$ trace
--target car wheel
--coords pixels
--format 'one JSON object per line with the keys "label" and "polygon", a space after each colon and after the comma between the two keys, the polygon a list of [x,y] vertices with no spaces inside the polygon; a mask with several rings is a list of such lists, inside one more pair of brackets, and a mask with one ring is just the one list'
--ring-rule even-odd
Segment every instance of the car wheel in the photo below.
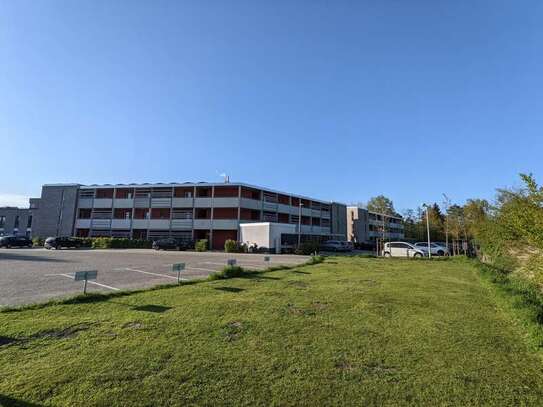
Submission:
{"label": "car wheel", "polygon": [[413,257],[418,258],[416,257],[421,258],[422,256],[423,255],[419,253],[415,253]]}
{"label": "car wheel", "polygon": [[443,252],[445,251],[439,250],[437,253],[438,256],[444,256],[445,253]]}
{"label": "car wheel", "polygon": [[389,252],[385,252],[384,255],[384,257],[391,257],[391,253]]}

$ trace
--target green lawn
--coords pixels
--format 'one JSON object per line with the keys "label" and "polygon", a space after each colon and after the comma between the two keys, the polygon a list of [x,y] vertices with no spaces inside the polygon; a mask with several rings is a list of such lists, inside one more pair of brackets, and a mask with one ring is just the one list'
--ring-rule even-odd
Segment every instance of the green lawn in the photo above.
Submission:
{"label": "green lawn", "polygon": [[28,403],[20,405],[90,406],[141,405],[391,405],[543,405],[543,361],[529,345],[522,328],[498,302],[496,293],[468,262],[451,261],[433,262],[333,257],[321,264],[227,280],[222,280],[120,296],[92,303],[56,305],[0,314],[0,404],[10,405],[15,400]]}

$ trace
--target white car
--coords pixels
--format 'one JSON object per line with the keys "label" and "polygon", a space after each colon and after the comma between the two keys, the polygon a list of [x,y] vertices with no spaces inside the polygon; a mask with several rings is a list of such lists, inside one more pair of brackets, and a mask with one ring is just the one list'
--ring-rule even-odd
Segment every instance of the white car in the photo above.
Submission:
{"label": "white car", "polygon": [[[442,256],[449,255],[449,250],[445,245],[435,242],[431,242],[430,245],[430,251],[432,255],[438,256]],[[421,250],[427,255],[428,251],[428,243],[426,242],[417,242],[414,246]]]}
{"label": "white car", "polygon": [[426,255],[425,252],[411,244],[406,242],[388,242],[390,243],[385,243],[384,248],[382,253],[384,257],[422,257]]}

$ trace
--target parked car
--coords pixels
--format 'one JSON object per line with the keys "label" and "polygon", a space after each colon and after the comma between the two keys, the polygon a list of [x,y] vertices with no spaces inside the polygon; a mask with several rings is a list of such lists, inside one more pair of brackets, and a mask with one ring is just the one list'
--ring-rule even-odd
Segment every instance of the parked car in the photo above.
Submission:
{"label": "parked car", "polygon": [[385,244],[382,252],[383,256],[388,257],[422,257],[426,255],[424,251],[414,245],[410,243],[404,242],[390,242]]}
{"label": "parked car", "polygon": [[[431,242],[430,245],[430,251],[432,255],[442,256],[449,255],[449,251],[447,247],[439,242]],[[426,242],[418,242],[414,244],[416,245],[415,246],[423,251],[424,251],[426,255],[428,252],[428,243]]]}
{"label": "parked car", "polygon": [[79,239],[71,237],[48,237],[44,243],[44,247],[49,250],[52,249],[73,248],[77,248],[81,247],[81,242]]}
{"label": "parked car", "polygon": [[347,252],[352,250],[352,243],[350,242],[335,240],[328,240],[320,245],[320,250],[324,251],[343,252]]}
{"label": "parked car", "polygon": [[194,248],[194,243],[190,240],[184,239],[168,238],[160,239],[153,242],[152,248],[156,250],[165,250],[169,249],[180,250],[185,250],[189,249]]}
{"label": "parked car", "polygon": [[27,237],[23,236],[2,236],[4,237],[0,237],[0,247],[8,248],[13,247],[32,247],[33,243],[32,244],[32,240]]}

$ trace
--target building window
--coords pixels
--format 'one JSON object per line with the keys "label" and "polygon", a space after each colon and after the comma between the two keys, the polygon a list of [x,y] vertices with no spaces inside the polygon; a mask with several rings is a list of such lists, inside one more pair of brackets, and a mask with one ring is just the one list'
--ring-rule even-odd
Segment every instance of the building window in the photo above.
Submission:
{"label": "building window", "polygon": [[214,208],[213,211],[213,218],[216,219],[224,219],[237,220],[238,216],[238,209],[236,208]]}
{"label": "building window", "polygon": [[98,199],[109,199],[113,198],[113,188],[104,188],[102,189],[97,189],[95,198]]}
{"label": "building window", "polygon": [[0,228],[4,228],[5,227],[5,223],[6,217],[4,216],[0,216]]}
{"label": "building window", "polygon": [[120,188],[115,190],[115,198],[118,199],[130,199],[133,197],[134,191],[133,189],[129,188]]}
{"label": "building window", "polygon": [[170,219],[170,209],[168,208],[152,208],[151,211],[151,219]]}
{"label": "building window", "polygon": [[27,224],[27,228],[31,228],[32,226],[32,222],[33,218],[32,215],[29,215],[28,217]]}
{"label": "building window", "polygon": [[18,214],[16,217],[15,215],[14,225],[14,229],[18,229],[19,227],[20,219]]}
{"label": "building window", "polygon": [[199,208],[195,210],[196,219],[210,219],[211,217],[211,209],[207,208]]}
{"label": "building window", "polygon": [[199,197],[211,197],[211,188],[207,187],[197,187],[196,190],[196,196]]}
{"label": "building window", "polygon": [[132,209],[126,208],[116,208],[114,211],[114,219],[130,219],[132,214]]}
{"label": "building window", "polygon": [[149,209],[143,208],[135,208],[134,211],[134,219],[149,219]]}
{"label": "building window", "polygon": [[79,209],[79,213],[78,218],[81,219],[90,219],[91,217],[91,209]]}

